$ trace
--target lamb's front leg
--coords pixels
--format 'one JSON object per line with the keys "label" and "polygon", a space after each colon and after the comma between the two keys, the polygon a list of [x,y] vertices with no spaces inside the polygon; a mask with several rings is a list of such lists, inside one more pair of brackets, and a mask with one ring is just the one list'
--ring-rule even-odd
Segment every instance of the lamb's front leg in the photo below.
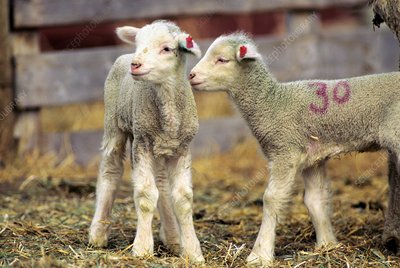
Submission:
{"label": "lamb's front leg", "polygon": [[190,260],[194,262],[204,262],[204,258],[202,254],[200,244],[195,232],[193,221],[193,195],[191,179],[191,156],[189,152],[175,161],[171,161],[170,166],[170,176],[172,195],[172,200],[175,213],[176,214],[181,233],[181,239],[182,255],[189,257]]}
{"label": "lamb's front leg", "polygon": [[132,179],[133,179],[134,189],[134,201],[138,219],[137,224],[137,230],[133,245],[132,252],[134,256],[141,256],[153,254],[154,248],[154,243],[152,231],[152,221],[157,204],[159,193],[155,183],[154,168],[154,160],[150,152],[143,152],[135,155]]}
{"label": "lamb's front leg", "polygon": [[319,247],[330,244],[336,244],[337,242],[330,219],[331,209],[331,198],[330,185],[329,181],[326,177],[325,164],[321,163],[307,169],[303,172],[305,187],[304,201],[311,217],[316,234],[317,240],[317,246]]}
{"label": "lamb's front leg", "polygon": [[279,161],[275,161],[271,167],[268,185],[263,197],[263,215],[261,227],[253,248],[247,259],[247,263],[252,266],[268,266],[272,265],[274,257],[274,251],[277,221],[282,215],[291,197],[297,172],[298,163],[294,162],[290,162],[286,159]]}
{"label": "lamb's front leg", "polygon": [[172,203],[171,190],[169,179],[166,170],[165,165],[161,166],[163,167],[158,168],[156,179],[156,184],[159,191],[158,209],[160,216],[161,225],[160,226],[160,238],[165,246],[166,245],[174,254],[180,254],[180,231],[175,213],[173,207]]}

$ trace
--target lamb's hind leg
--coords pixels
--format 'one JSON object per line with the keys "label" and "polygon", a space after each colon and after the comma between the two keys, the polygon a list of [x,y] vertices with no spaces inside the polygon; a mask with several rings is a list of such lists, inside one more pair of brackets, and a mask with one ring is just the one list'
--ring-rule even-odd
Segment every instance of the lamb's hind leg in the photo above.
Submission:
{"label": "lamb's hind leg", "polygon": [[190,260],[194,262],[204,262],[204,258],[201,251],[200,244],[195,232],[193,221],[193,194],[191,180],[191,157],[189,153],[188,154],[180,157],[175,161],[173,159],[169,165],[170,170],[169,175],[171,183],[172,197],[173,208],[179,224],[181,236],[182,255],[189,257]]}
{"label": "lamb's hind leg", "polygon": [[172,203],[171,191],[171,187],[168,178],[165,165],[162,165],[157,168],[156,184],[159,192],[158,209],[160,216],[161,223],[160,228],[160,238],[165,246],[166,245],[174,254],[180,254],[180,232],[176,217],[174,211]]}
{"label": "lamb's hind leg", "polygon": [[112,138],[105,139],[103,143],[103,154],[97,183],[96,194],[96,207],[94,216],[90,227],[89,236],[89,243],[95,246],[103,247],[107,245],[110,228],[110,215],[115,197],[115,194],[121,177],[123,172],[123,160],[125,148],[126,138],[124,134],[119,132]]}
{"label": "lamb's hind leg", "polygon": [[390,108],[390,113],[386,114],[385,121],[382,122],[379,129],[379,134],[380,144],[384,147],[388,149],[389,153],[388,168],[389,200],[388,209],[386,213],[384,230],[383,233],[383,243],[392,251],[399,255],[400,255],[400,141],[399,137],[400,129],[399,120],[398,116],[400,112],[400,102],[395,102]]}
{"label": "lamb's hind leg", "polygon": [[336,244],[337,242],[335,237],[330,219],[331,209],[331,199],[330,184],[326,177],[325,168],[325,163],[321,163],[305,170],[303,172],[305,187],[304,201],[312,220],[315,229],[317,240],[317,246],[321,246],[329,244]]}
{"label": "lamb's hind leg", "polygon": [[152,154],[144,150],[143,151],[134,155],[134,163],[132,176],[134,187],[134,199],[137,216],[137,230],[133,245],[132,252],[134,256],[152,255],[154,250],[154,243],[152,231],[152,222],[158,199],[159,193],[155,183],[154,168],[154,160]]}
{"label": "lamb's hind leg", "polygon": [[388,212],[387,210],[383,237],[383,241],[387,248],[392,251],[399,255],[400,255],[400,178],[399,173],[400,166],[399,159],[399,155],[393,152],[389,152],[389,199]]}

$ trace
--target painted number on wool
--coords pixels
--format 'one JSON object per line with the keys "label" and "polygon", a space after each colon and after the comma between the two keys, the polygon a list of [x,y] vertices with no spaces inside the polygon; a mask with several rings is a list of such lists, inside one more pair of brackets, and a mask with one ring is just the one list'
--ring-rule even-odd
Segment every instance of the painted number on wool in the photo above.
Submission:
{"label": "painted number on wool", "polygon": [[[321,100],[321,104],[311,103],[309,107],[310,111],[317,114],[324,114],[328,111],[331,101],[328,92],[328,85],[323,82],[313,82],[309,83],[309,87],[316,89],[315,93]],[[351,93],[350,84],[346,81],[341,81],[336,84],[332,90],[333,92],[333,102],[339,105],[346,104],[350,99]]]}

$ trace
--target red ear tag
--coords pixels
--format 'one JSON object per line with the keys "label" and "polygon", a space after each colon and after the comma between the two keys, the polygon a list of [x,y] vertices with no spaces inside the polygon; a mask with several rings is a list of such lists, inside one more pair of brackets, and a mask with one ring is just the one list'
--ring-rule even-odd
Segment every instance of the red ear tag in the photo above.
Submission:
{"label": "red ear tag", "polygon": [[245,46],[240,46],[240,58],[244,58],[247,52],[247,47]]}
{"label": "red ear tag", "polygon": [[193,48],[193,38],[190,36],[189,35],[186,39],[186,47],[189,48]]}

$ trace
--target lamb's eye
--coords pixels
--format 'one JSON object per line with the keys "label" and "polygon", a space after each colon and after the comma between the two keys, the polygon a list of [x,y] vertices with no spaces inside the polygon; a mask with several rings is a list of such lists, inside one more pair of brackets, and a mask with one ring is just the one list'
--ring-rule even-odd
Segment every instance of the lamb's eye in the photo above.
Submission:
{"label": "lamb's eye", "polygon": [[218,58],[216,62],[218,64],[222,64],[227,63],[230,61],[226,59],[221,57],[222,58]]}
{"label": "lamb's eye", "polygon": [[168,53],[173,51],[173,49],[169,47],[164,47],[161,52],[164,53]]}

